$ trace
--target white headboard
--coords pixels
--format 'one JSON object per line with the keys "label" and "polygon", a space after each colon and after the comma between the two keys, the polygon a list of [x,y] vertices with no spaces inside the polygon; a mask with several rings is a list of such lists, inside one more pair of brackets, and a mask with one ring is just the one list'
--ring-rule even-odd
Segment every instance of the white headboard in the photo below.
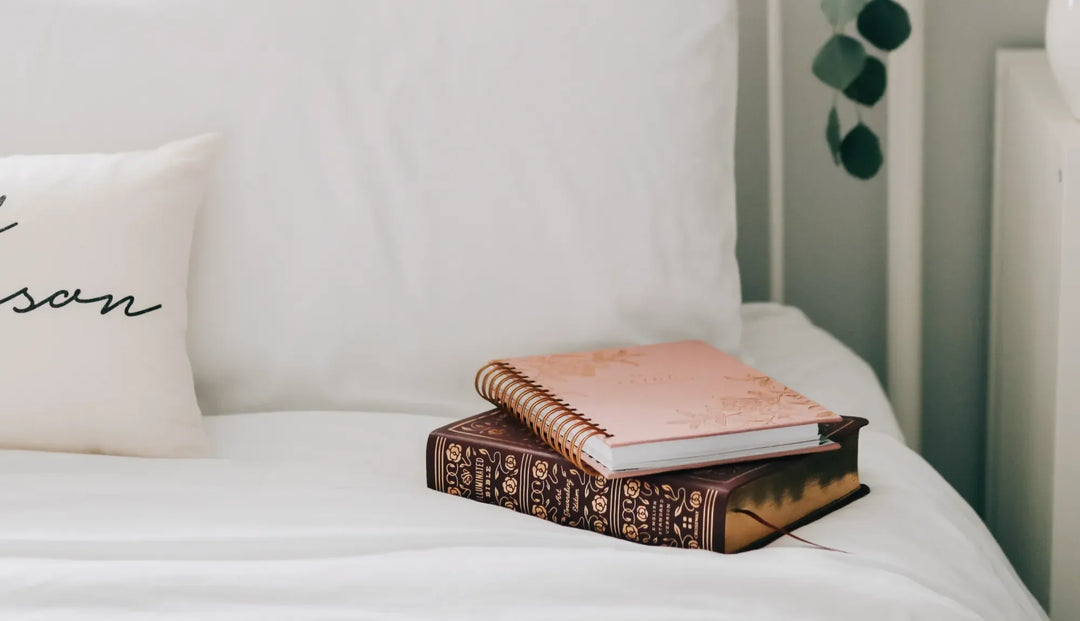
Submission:
{"label": "white headboard", "polygon": [[[887,57],[889,87],[886,96],[888,121],[884,139],[887,182],[887,390],[908,444],[918,451],[921,437],[922,301],[922,250],[924,55],[925,0],[898,0],[909,12],[912,28],[910,39]],[[770,294],[772,301],[783,302],[785,286],[784,259],[784,157],[782,39],[783,1],[768,0],[766,28],[768,57],[769,233]]]}

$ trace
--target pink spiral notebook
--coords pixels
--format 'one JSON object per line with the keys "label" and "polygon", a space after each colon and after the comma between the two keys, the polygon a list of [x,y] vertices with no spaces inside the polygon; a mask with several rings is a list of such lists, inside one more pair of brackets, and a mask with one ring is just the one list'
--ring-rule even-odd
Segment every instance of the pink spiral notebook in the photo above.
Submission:
{"label": "pink spiral notebook", "polygon": [[731,356],[698,340],[564,354],[494,360],[477,373],[477,390],[484,398],[516,415],[553,448],[579,466],[612,478],[833,449],[838,446],[820,434],[818,424],[841,421],[838,415]]}

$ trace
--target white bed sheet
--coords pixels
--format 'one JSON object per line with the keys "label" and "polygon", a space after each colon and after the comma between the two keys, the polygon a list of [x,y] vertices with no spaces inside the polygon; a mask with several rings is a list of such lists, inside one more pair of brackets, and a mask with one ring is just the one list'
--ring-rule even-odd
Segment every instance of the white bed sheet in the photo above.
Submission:
{"label": "white bed sheet", "polygon": [[799,531],[802,536],[849,553],[827,552],[784,539],[758,551],[731,556],[705,552],[651,548],[550,524],[541,520],[426,490],[422,457],[427,433],[445,419],[380,413],[294,412],[220,416],[207,420],[220,457],[206,460],[156,460],[23,452],[0,452],[0,619],[410,619],[415,618],[602,619],[1045,619],[976,515],[946,483],[900,441],[886,401],[866,365],[791,309],[768,305],[747,306],[743,355],[754,364],[843,413],[867,416],[873,423],[862,432],[862,478],[874,489],[869,496]]}

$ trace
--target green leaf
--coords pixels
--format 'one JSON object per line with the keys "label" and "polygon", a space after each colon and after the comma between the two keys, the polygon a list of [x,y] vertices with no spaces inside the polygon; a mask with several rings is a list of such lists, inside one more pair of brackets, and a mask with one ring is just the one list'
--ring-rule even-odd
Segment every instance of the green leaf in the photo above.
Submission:
{"label": "green leaf", "polygon": [[838,166],[841,164],[840,153],[841,136],[840,131],[839,117],[835,105],[829,112],[826,130],[826,139],[835,164]]}
{"label": "green leaf", "polygon": [[814,58],[812,68],[814,75],[827,85],[838,90],[842,90],[846,88],[852,83],[862,70],[867,58],[867,54],[862,44],[851,36],[836,34],[829,39]]}
{"label": "green leaf", "polygon": [[841,28],[857,16],[870,0],[822,0],[821,5],[822,10],[825,15],[827,20],[832,26]]}
{"label": "green leaf", "polygon": [[873,0],[863,8],[858,17],[857,28],[860,34],[870,43],[881,50],[888,51],[896,50],[911,34],[911,26],[907,10],[893,0]]}
{"label": "green leaf", "polygon": [[844,138],[840,146],[840,153],[842,162],[848,173],[860,179],[869,179],[875,176],[882,166],[883,158],[878,138],[870,128],[860,122]]}
{"label": "green leaf", "polygon": [[886,90],[887,78],[886,67],[880,60],[872,56],[868,56],[863,68],[859,75],[843,92],[849,99],[866,106],[872,106],[880,100]]}

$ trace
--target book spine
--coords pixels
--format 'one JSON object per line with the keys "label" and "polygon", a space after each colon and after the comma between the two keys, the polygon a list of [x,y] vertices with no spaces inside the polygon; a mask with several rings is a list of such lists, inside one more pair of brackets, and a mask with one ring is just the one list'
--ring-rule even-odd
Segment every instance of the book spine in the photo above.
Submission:
{"label": "book spine", "polygon": [[645,544],[723,551],[725,491],[696,480],[671,477],[653,477],[610,480],[586,472],[571,463],[548,452],[478,440],[474,437],[462,438],[436,431],[429,438],[427,450],[428,486],[438,491],[502,507],[559,524]]}
{"label": "book spine", "polygon": [[531,380],[511,364],[505,361],[493,361],[479,370],[475,379],[475,389],[479,395],[494,405],[512,413],[546,444],[558,452],[580,470],[595,474],[590,467],[584,464],[581,455],[586,441],[595,436],[609,436],[607,431],[596,425],[586,416],[571,407],[563,400],[539,384]]}

